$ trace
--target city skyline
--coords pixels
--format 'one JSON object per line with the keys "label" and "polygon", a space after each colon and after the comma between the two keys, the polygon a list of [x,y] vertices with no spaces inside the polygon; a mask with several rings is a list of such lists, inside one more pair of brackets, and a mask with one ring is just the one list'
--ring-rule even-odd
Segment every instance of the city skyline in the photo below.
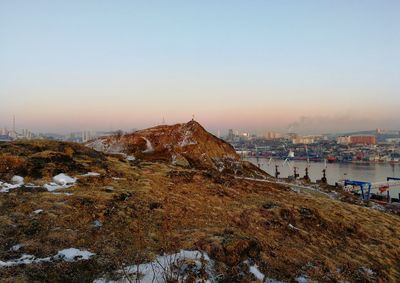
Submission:
{"label": "city skyline", "polygon": [[400,63],[399,13],[400,5],[399,1],[290,1],[284,2],[248,1],[226,2],[159,1],[149,5],[134,1],[121,1],[117,4],[97,1],[40,2],[24,1],[1,1],[0,6],[0,119],[0,127],[10,125],[9,118],[16,114],[20,125],[33,131],[50,132],[68,132],[86,129],[102,130],[144,128],[160,124],[163,118],[170,124],[189,121],[192,115],[209,130],[215,132],[219,129],[225,132],[230,128],[259,132],[270,130],[283,132],[316,133],[342,132],[380,128],[396,130],[400,128],[398,67]]}
{"label": "city skyline", "polygon": [[[349,134],[355,134],[367,132],[384,133],[395,132],[400,133],[400,129],[375,128],[357,129],[350,131],[346,131],[342,130],[330,132],[320,132],[314,131],[310,132],[298,131],[303,127],[302,124],[309,124],[308,120],[314,120],[309,117],[301,117],[299,121],[289,124],[285,130],[276,130],[268,128],[255,130],[234,127],[221,130],[221,128],[211,132],[218,137],[228,137],[232,133],[239,136],[249,136],[266,137],[270,135],[275,136],[276,134],[279,138],[293,134],[297,134],[301,137],[316,136],[322,135],[345,136]],[[104,134],[116,133],[120,131],[127,133],[131,133],[143,129],[134,127],[128,128],[99,128],[95,129],[91,128],[84,128],[67,131],[60,129],[57,131],[43,131],[33,130],[22,125],[17,126],[15,115],[12,118],[11,126],[0,126],[0,135],[8,135],[12,136],[19,135],[24,136],[28,135],[32,137],[43,135],[58,135],[67,137],[68,136],[85,135],[98,136]],[[168,123],[163,116],[161,121],[153,126],[166,125],[174,125]],[[195,119],[194,115],[191,119]]]}

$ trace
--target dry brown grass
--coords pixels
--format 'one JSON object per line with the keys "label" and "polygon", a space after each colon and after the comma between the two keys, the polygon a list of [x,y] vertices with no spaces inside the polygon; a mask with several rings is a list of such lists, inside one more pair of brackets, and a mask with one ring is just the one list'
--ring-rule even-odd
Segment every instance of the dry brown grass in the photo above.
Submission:
{"label": "dry brown grass", "polygon": [[[349,281],[354,282],[398,282],[400,278],[400,232],[398,216],[385,213],[368,208],[332,200],[318,194],[296,193],[282,186],[209,174],[203,171],[186,169],[159,163],[143,163],[132,165],[115,157],[108,157],[102,161],[114,170],[101,169],[106,176],[81,178],[76,186],[67,190],[73,196],[57,195],[47,192],[31,192],[24,190],[16,190],[0,196],[0,261],[18,257],[24,252],[43,257],[51,255],[62,249],[72,247],[87,249],[98,254],[92,260],[73,263],[36,264],[24,267],[0,268],[0,277],[3,282],[18,280],[22,282],[90,282],[106,273],[111,275],[123,265],[151,260],[158,254],[165,252],[175,252],[180,249],[198,249],[206,251],[215,261],[218,273],[224,274],[225,282],[249,282],[252,276],[238,277],[239,271],[247,270],[242,262],[251,257],[268,277],[288,281],[301,275],[323,282]],[[18,252],[10,252],[9,248],[16,243],[24,243],[24,248]],[[370,268],[376,274],[370,277],[362,268]],[[95,220],[101,221],[102,227],[96,228],[93,224]],[[36,215],[31,213],[37,209],[43,209],[44,213]],[[90,157],[80,156],[87,159],[87,164],[96,164]],[[96,167],[86,167],[88,172],[100,168]],[[115,181],[111,176],[124,178]]]}
{"label": "dry brown grass", "polygon": [[21,172],[26,166],[26,161],[24,158],[17,156],[6,154],[0,154],[0,176],[7,176],[9,177],[11,172]]}

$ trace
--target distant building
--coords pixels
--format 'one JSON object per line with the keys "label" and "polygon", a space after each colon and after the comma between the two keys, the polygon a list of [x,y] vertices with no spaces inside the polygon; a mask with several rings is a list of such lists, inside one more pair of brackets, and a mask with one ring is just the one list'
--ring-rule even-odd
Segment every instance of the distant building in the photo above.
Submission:
{"label": "distant building", "polygon": [[9,131],[8,134],[8,136],[12,138],[13,139],[17,139],[18,135],[15,131]]}
{"label": "distant building", "polygon": [[0,135],[0,142],[9,142],[13,140],[13,138],[9,137],[11,136],[5,135]]}
{"label": "distant building", "polygon": [[28,131],[30,130],[24,129],[23,128],[21,138],[24,139],[32,139],[33,135],[32,132]]}
{"label": "distant building", "polygon": [[311,144],[315,142],[314,138],[312,137],[295,137],[297,138],[293,138],[292,141],[293,144]]}
{"label": "distant building", "polygon": [[400,138],[387,138],[385,141],[388,143],[400,143]]}
{"label": "distant building", "polygon": [[270,140],[279,139],[283,137],[284,136],[280,133],[272,132],[267,132],[264,134],[264,138],[268,140]]}
{"label": "distant building", "polygon": [[350,139],[350,143],[353,144],[360,144],[371,145],[375,145],[376,143],[376,136],[372,135],[366,135],[364,136],[351,136]]}
{"label": "distant building", "polygon": [[288,139],[295,139],[299,137],[299,134],[295,133],[288,133],[287,135]]}
{"label": "distant building", "polygon": [[351,137],[349,136],[340,136],[336,138],[337,145],[338,144],[347,145],[351,143]]}
{"label": "distant building", "polygon": [[233,140],[235,135],[234,134],[233,129],[229,129],[228,132],[228,134],[227,139],[231,141]]}
{"label": "distant building", "polygon": [[92,139],[93,137],[94,139],[94,135],[92,131],[89,131],[85,130],[83,131],[82,132],[81,137],[81,141],[84,143]]}

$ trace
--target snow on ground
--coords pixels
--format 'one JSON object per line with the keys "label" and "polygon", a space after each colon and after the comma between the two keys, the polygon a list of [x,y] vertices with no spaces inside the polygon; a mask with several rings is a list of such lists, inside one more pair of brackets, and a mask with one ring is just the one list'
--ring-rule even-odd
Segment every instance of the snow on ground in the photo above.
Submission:
{"label": "snow on ground", "polygon": [[308,281],[308,279],[306,277],[302,276],[295,278],[295,281],[298,283],[307,283]]}
{"label": "snow on ground", "polygon": [[123,152],[125,147],[124,146],[121,142],[114,138],[108,142],[106,139],[97,139],[88,143],[87,142],[87,146],[97,151],[102,152],[113,154],[118,154]]}
{"label": "snow on ground", "polygon": [[35,256],[26,254],[23,254],[20,258],[12,260],[6,261],[5,262],[0,260],[0,268],[5,267],[10,267],[20,265],[30,264],[35,263],[50,262],[51,260],[51,258],[50,257],[44,258],[36,258]]}
{"label": "snow on ground", "polygon": [[178,253],[169,255],[159,256],[152,262],[138,265],[133,265],[128,267],[123,271],[118,271],[121,275],[121,279],[117,281],[113,281],[105,278],[100,278],[93,281],[93,283],[119,283],[138,282],[143,283],[162,282],[166,282],[165,278],[170,278],[179,279],[174,281],[185,282],[185,279],[189,273],[195,275],[200,275],[203,269],[207,274],[208,279],[204,281],[197,277],[195,282],[214,282],[215,274],[213,261],[209,258],[207,254],[199,251],[190,251],[182,250]]}
{"label": "snow on ground", "polygon": [[17,244],[13,246],[10,248],[10,251],[14,251],[15,252],[19,250],[23,247],[25,246],[22,244]]}
{"label": "snow on ground", "polygon": [[69,196],[73,195],[73,193],[63,192],[52,192],[52,194],[57,195],[62,195]]}
{"label": "snow on ground", "polygon": [[43,212],[43,209],[38,209],[32,212],[35,214],[39,214]]}
{"label": "snow on ground", "polygon": [[17,185],[23,185],[24,183],[24,178],[20,176],[15,175],[15,176],[12,177],[11,182],[12,184]]}
{"label": "snow on ground", "polygon": [[181,147],[184,147],[189,145],[193,145],[197,144],[197,142],[193,140],[192,139],[192,132],[188,130],[186,130],[183,136],[183,138],[179,143],[178,145]]}
{"label": "snow on ground", "polygon": [[44,185],[43,187],[49,191],[51,192],[56,190],[59,189],[63,189],[68,188],[74,185],[75,184],[77,179],[75,178],[73,178],[65,174],[61,173],[53,177],[53,182]]}
{"label": "snow on ground", "polygon": [[90,252],[86,250],[81,250],[74,248],[68,248],[70,249],[65,249],[58,252],[54,257],[57,260],[63,260],[68,262],[72,262],[80,260],[87,260],[96,254]]}
{"label": "snow on ground", "polygon": [[143,137],[142,137],[146,142],[146,149],[142,152],[145,153],[150,153],[154,152],[154,149],[151,143],[147,138]]}
{"label": "snow on ground", "polygon": [[21,187],[21,185],[17,184],[13,185],[15,184],[11,184],[4,182],[0,181],[0,193],[6,193],[13,189],[15,189]]}
{"label": "snow on ground", "polygon": [[274,280],[276,279],[266,278],[266,277],[259,269],[257,265],[257,264],[249,262],[252,260],[247,260],[243,262],[248,265],[250,274],[253,274],[256,279],[264,283],[283,283],[282,281]]}
{"label": "snow on ground", "polygon": [[40,188],[41,186],[30,183],[24,185],[26,186],[24,187],[29,188]]}
{"label": "snow on ground", "polygon": [[[53,182],[43,185],[44,188],[51,192],[56,190],[59,189],[63,189],[68,188],[74,185],[75,184],[77,179],[69,176],[65,174],[61,173],[53,177]],[[13,189],[15,189],[23,186],[24,184],[24,178],[20,176],[14,176],[11,180],[12,184],[5,182],[0,181],[0,193],[6,193]],[[31,188],[40,187],[32,184],[27,184],[26,187]],[[91,172],[89,173],[96,174],[92,172]]]}
{"label": "snow on ground", "polygon": [[0,268],[5,267],[10,267],[20,265],[39,263],[56,261],[59,260],[71,262],[82,260],[87,260],[96,254],[90,252],[86,250],[81,250],[74,248],[65,249],[60,251],[55,255],[50,257],[40,258],[36,258],[35,256],[27,254],[23,254],[21,257],[13,260],[5,261],[0,261]]}
{"label": "snow on ground", "polygon": [[113,180],[118,180],[116,181],[121,180],[126,180],[126,178],[116,177],[112,177]]}
{"label": "snow on ground", "polygon": [[257,265],[256,264],[252,266],[249,265],[249,272],[253,274],[258,280],[263,281],[265,277],[265,275],[259,270]]}
{"label": "snow on ground", "polygon": [[102,139],[97,139],[91,142],[87,143],[87,146],[97,151],[104,152],[106,151],[107,147],[105,143]]}
{"label": "snow on ground", "polygon": [[112,143],[105,151],[107,153],[115,154],[119,154],[123,152],[125,148],[125,146],[119,142],[114,142],[116,143]]}
{"label": "snow on ground", "polygon": [[87,177],[95,177],[100,176],[100,173],[93,172],[89,172],[80,176]]}
{"label": "snow on ground", "polygon": [[53,181],[57,184],[62,185],[74,184],[75,183],[77,179],[75,178],[73,178],[65,174],[61,173],[53,177]]}
{"label": "snow on ground", "polygon": [[176,165],[177,161],[177,156],[174,154],[172,154],[171,159],[171,163],[172,165]]}
{"label": "snow on ground", "polygon": [[70,187],[73,185],[59,185],[53,182],[52,182],[48,184],[43,185],[45,186],[42,186],[50,192],[60,189],[65,189]]}
{"label": "snow on ground", "polygon": [[97,228],[99,228],[103,226],[102,222],[100,220],[96,220],[93,222],[93,226]]}
{"label": "snow on ground", "polygon": [[20,176],[14,175],[11,180],[11,184],[9,183],[0,181],[0,192],[5,193],[10,191],[10,190],[18,188],[24,185],[24,178]]}
{"label": "snow on ground", "polygon": [[127,161],[134,161],[135,159],[135,157],[131,155],[127,155],[126,158]]}
{"label": "snow on ground", "polygon": [[289,223],[288,226],[290,229],[295,230],[300,230],[300,229]]}

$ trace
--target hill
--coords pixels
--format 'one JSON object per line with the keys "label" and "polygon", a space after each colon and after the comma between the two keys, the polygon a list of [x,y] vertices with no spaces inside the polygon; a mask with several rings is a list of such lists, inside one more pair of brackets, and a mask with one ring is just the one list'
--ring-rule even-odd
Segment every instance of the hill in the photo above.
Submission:
{"label": "hill", "polygon": [[[136,278],[149,283],[154,276],[164,282],[193,282],[206,279],[210,282],[315,282],[396,282],[400,280],[399,254],[400,238],[399,217],[361,205],[342,202],[318,190],[298,191],[265,178],[249,178],[226,170],[223,174],[214,163],[216,159],[227,157],[240,164],[230,148],[212,137],[202,137],[210,140],[211,151],[205,146],[200,150],[192,145],[179,146],[183,136],[175,136],[188,126],[198,127],[191,123],[178,126],[161,126],[109,141],[111,145],[137,139],[125,154],[135,155],[135,160],[120,154],[109,154],[96,151],[78,144],[45,141],[15,142],[0,145],[2,165],[0,187],[7,188],[0,193],[0,282],[112,282],[135,282]],[[176,153],[181,154],[190,164],[183,166],[173,163],[169,157]],[[147,155],[146,146],[138,137],[148,138],[154,150]],[[202,140],[191,127],[195,135],[191,141],[198,143]],[[185,151],[193,150],[195,158],[187,158]],[[204,163],[197,159],[203,154],[210,158]],[[24,184],[11,176],[20,174],[24,179]],[[169,135],[159,135],[161,129],[171,131]],[[165,143],[173,144],[168,151],[163,150]]]}
{"label": "hill", "polygon": [[138,131],[130,134],[110,136],[97,139],[87,143],[86,145],[98,151],[115,154],[123,154],[132,160],[135,159],[168,163],[185,167],[200,169],[215,170],[220,172],[251,177],[268,177],[266,173],[247,161],[241,161],[239,156],[231,145],[209,133],[197,122],[193,120],[187,123],[172,125],[164,125]]}

